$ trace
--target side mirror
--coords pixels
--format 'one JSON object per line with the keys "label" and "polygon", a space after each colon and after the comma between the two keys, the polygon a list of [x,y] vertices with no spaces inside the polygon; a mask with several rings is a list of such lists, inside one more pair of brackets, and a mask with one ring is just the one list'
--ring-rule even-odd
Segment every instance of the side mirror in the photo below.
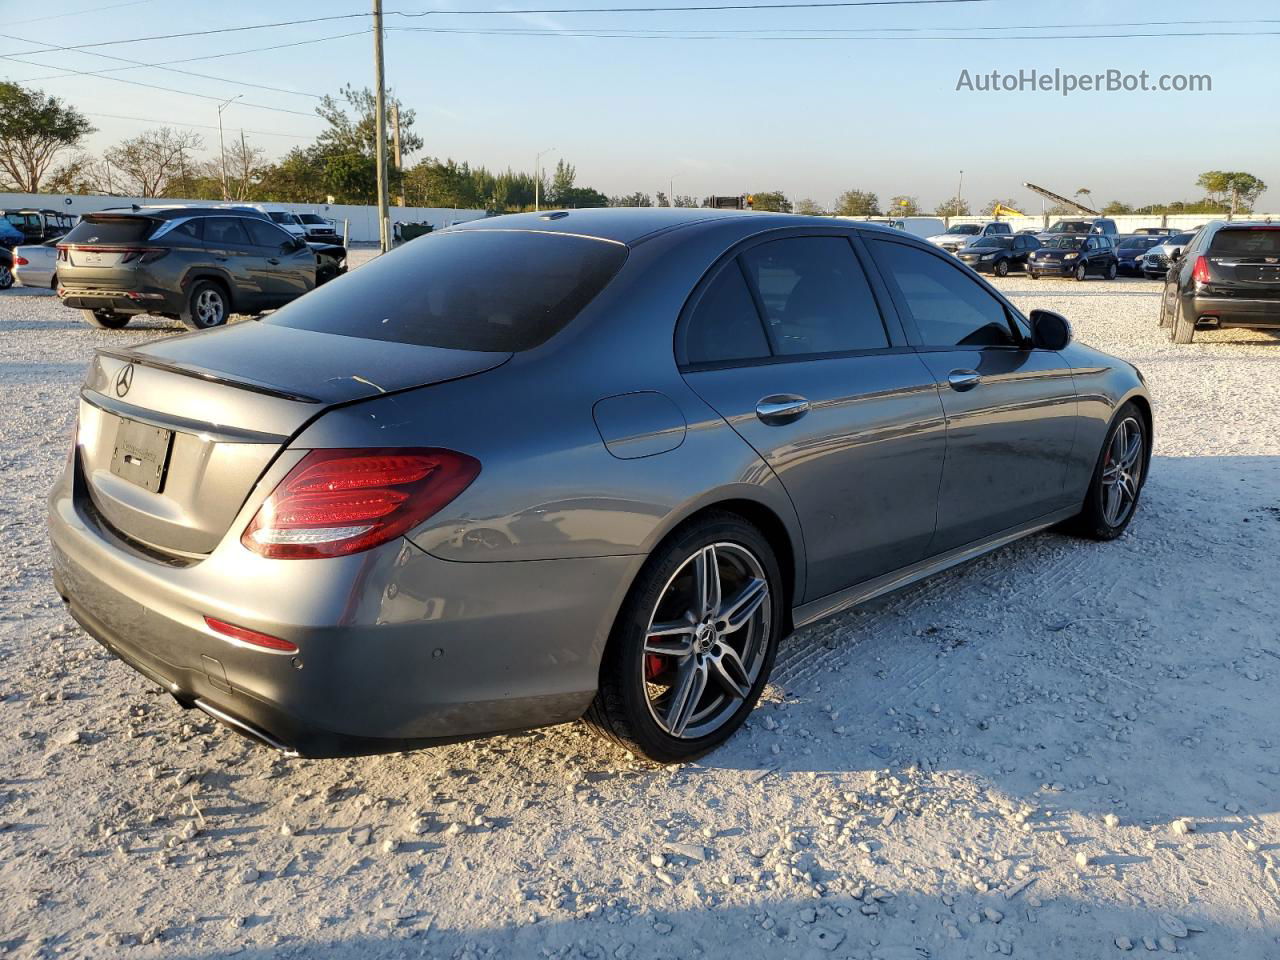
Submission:
{"label": "side mirror", "polygon": [[1069,321],[1062,315],[1052,311],[1039,309],[1031,311],[1029,319],[1032,333],[1033,345],[1037,348],[1056,351],[1064,349],[1072,341],[1072,331]]}
{"label": "side mirror", "polygon": [[300,238],[295,237],[285,243],[285,248],[286,252],[297,252],[306,248],[307,246],[306,242]]}
{"label": "side mirror", "polygon": [[1170,261],[1175,262],[1181,259],[1183,254],[1182,248],[1173,248],[1170,255]]}

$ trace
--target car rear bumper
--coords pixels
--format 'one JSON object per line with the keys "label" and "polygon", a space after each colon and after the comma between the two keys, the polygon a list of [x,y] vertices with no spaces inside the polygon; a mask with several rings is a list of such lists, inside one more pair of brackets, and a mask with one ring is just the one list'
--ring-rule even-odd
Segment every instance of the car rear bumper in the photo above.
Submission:
{"label": "car rear bumper", "polygon": [[[620,557],[528,562],[463,563],[439,560],[404,540],[352,557],[313,561],[269,561],[244,549],[234,537],[198,563],[175,564],[147,555],[101,522],[76,479],[65,475],[51,494],[48,519],[55,586],[75,619],[99,642],[188,707],[194,706],[261,742],[305,756],[337,756],[394,751],[574,720],[594,696],[602,650],[623,595],[643,557]],[[295,655],[268,651],[222,636],[205,625],[205,615],[289,640],[299,648]]]}
{"label": "car rear bumper", "polygon": [[184,306],[182,295],[163,290],[144,288],[128,290],[81,286],[69,286],[64,281],[58,291],[58,296],[64,305],[72,308],[108,311],[123,314],[156,313],[178,314]]}
{"label": "car rear bumper", "polygon": [[1201,295],[1192,295],[1184,299],[1184,309],[1199,322],[1214,322],[1223,327],[1255,327],[1280,328],[1280,299],[1254,299],[1231,297],[1217,297]]}

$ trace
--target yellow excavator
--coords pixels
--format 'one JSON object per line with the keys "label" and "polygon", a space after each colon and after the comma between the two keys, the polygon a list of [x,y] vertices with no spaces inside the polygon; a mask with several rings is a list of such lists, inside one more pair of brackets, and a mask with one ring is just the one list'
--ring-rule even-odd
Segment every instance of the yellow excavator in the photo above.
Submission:
{"label": "yellow excavator", "polygon": [[992,215],[997,218],[1004,216],[1013,216],[1022,217],[1026,215],[1013,208],[997,203],[992,212]]}

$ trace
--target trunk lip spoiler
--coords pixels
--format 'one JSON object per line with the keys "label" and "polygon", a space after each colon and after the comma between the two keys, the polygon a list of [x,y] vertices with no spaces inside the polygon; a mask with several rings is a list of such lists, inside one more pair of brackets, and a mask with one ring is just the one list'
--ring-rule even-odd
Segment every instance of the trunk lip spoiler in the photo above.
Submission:
{"label": "trunk lip spoiler", "polygon": [[320,398],[281,389],[259,381],[236,377],[191,364],[162,360],[134,351],[123,351],[98,349],[98,355],[182,375],[190,376],[210,382],[291,401],[317,405],[324,403]]}
{"label": "trunk lip spoiler", "polygon": [[217,443],[249,443],[281,445],[289,440],[287,436],[233,427],[213,425],[199,421],[159,413],[121,401],[85,387],[80,390],[80,397],[85,403],[111,414],[172,431],[207,437]]}

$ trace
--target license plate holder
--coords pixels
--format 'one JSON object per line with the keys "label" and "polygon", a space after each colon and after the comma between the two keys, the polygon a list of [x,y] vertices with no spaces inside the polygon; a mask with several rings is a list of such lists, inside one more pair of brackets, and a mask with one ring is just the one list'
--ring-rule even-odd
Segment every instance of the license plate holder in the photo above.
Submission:
{"label": "license plate holder", "polygon": [[142,422],[121,418],[116,434],[116,440],[110,467],[112,473],[149,491],[157,493],[162,491],[173,439],[173,432]]}

